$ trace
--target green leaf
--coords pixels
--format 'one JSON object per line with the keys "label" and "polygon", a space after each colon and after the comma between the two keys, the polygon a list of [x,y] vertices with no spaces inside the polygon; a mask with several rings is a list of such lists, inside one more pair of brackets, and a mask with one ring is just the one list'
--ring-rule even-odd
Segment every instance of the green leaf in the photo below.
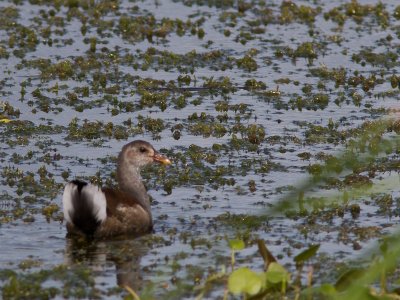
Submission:
{"label": "green leaf", "polygon": [[234,294],[238,294],[245,293],[252,296],[258,294],[262,289],[265,285],[265,273],[257,273],[245,267],[236,270],[231,273],[228,280],[228,288],[230,292]]}
{"label": "green leaf", "polygon": [[[319,286],[308,287],[301,290],[300,300],[301,299],[311,299],[318,298],[326,299],[324,298],[331,299],[335,299],[335,297],[343,295],[339,294],[334,285],[326,283],[324,283]],[[343,298],[341,299],[345,299],[347,298]]]}
{"label": "green leaf", "polygon": [[232,239],[234,240],[229,240],[229,247],[233,250],[237,251],[241,250],[245,248],[245,244],[244,241],[237,239]]}
{"label": "green leaf", "polygon": [[323,284],[319,287],[319,291],[323,294],[327,296],[332,296],[336,294],[337,292],[335,287],[331,284]]}
{"label": "green leaf", "polygon": [[347,271],[339,277],[339,278],[335,284],[335,288],[339,291],[343,291],[347,289],[351,284],[359,279],[363,276],[364,276],[367,271],[366,269],[360,268],[354,268]]}
{"label": "green leaf", "polygon": [[298,264],[303,262],[311,258],[316,254],[319,249],[320,245],[318,243],[317,245],[313,245],[296,256],[294,258],[294,262],[296,262]]}
{"label": "green leaf", "polygon": [[272,262],[268,267],[266,274],[267,280],[271,283],[275,284],[276,283],[284,282],[288,282],[290,278],[290,274],[283,266],[278,263],[274,262]]}

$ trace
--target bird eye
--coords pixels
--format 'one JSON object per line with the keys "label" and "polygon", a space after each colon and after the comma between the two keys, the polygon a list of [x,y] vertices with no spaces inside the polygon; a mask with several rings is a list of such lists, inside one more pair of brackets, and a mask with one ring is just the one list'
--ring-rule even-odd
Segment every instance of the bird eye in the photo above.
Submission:
{"label": "bird eye", "polygon": [[140,147],[139,151],[142,153],[148,152],[146,151],[148,150],[144,147]]}

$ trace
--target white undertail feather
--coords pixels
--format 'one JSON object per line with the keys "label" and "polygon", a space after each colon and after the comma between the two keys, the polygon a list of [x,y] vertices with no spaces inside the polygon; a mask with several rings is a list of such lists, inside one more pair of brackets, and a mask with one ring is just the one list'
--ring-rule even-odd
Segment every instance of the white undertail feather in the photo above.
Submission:
{"label": "white undertail feather", "polygon": [[[81,195],[84,195],[84,198],[92,202],[93,212],[95,217],[98,221],[102,222],[107,218],[106,209],[107,207],[105,194],[102,191],[98,186],[89,183],[81,188]],[[78,186],[70,181],[65,187],[63,195],[63,207],[64,217],[67,222],[72,223],[71,216],[74,212],[74,209],[72,201],[73,197],[78,197]]]}
{"label": "white undertail feather", "polygon": [[91,199],[93,205],[95,216],[98,221],[103,222],[106,218],[107,217],[106,210],[107,207],[105,194],[102,191],[98,186],[90,184],[86,185],[82,189],[81,193],[86,195],[87,199]]}
{"label": "white undertail feather", "polygon": [[70,213],[73,213],[72,197],[76,192],[77,194],[77,187],[76,185],[72,183],[68,183],[65,187],[62,200],[63,204],[63,208],[64,218],[68,223],[72,223],[70,216]]}

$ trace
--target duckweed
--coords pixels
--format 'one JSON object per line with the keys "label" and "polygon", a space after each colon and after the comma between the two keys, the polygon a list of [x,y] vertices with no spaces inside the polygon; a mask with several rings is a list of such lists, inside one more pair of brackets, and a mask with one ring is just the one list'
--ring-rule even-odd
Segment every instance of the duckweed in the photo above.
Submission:
{"label": "duckweed", "polygon": [[[49,270],[45,270],[34,272],[30,274],[23,274],[8,270],[3,270],[0,275],[3,279],[6,275],[8,279],[2,290],[3,296],[6,298],[21,297],[30,297],[44,299],[52,298],[57,296],[70,297],[76,297],[80,298],[85,297],[92,297],[97,295],[97,291],[94,287],[94,283],[90,271],[86,269],[79,269],[69,270],[64,266],[61,265]],[[49,287],[45,288],[42,286],[45,282],[52,280],[60,281],[65,283],[63,290],[55,287]]]}
{"label": "duckweed", "polygon": [[358,54],[353,54],[352,59],[354,61],[359,64],[364,65],[367,63],[371,64],[373,66],[382,66],[388,68],[388,69],[397,66],[397,64],[398,54],[394,52],[389,51],[386,53],[375,53],[371,51],[367,50],[361,50]]}
{"label": "duckweed", "polygon": [[263,227],[268,228],[268,222],[269,218],[265,216],[250,216],[252,215],[235,214],[225,213],[220,215],[215,218],[215,221],[222,224],[223,225],[227,226],[231,226],[238,229],[246,229],[251,230],[257,228]]}
{"label": "duckweed", "polygon": [[315,9],[309,6],[302,5],[298,6],[295,2],[291,1],[286,1],[281,3],[280,10],[281,14],[279,18],[280,22],[285,23],[289,23],[295,21],[293,20],[298,20],[302,22],[312,24],[315,20],[316,15],[319,13],[319,9]]}
{"label": "duckweed", "polygon": [[[75,118],[71,120],[68,126],[68,134],[67,138],[71,140],[79,140],[84,139],[89,140],[98,139],[104,137],[112,137],[118,139],[127,139],[131,135],[142,132],[143,123],[139,121],[136,127],[132,126],[127,127],[120,125],[115,125],[110,122],[105,124],[105,123],[99,121],[95,122],[89,122],[85,120],[82,125],[79,124],[79,120]],[[145,129],[152,131],[154,126],[145,126]],[[155,129],[157,133],[159,129]]]}
{"label": "duckweed", "polygon": [[256,63],[255,59],[248,55],[246,55],[242,58],[237,60],[237,66],[249,72],[256,71],[258,68],[257,61]]}

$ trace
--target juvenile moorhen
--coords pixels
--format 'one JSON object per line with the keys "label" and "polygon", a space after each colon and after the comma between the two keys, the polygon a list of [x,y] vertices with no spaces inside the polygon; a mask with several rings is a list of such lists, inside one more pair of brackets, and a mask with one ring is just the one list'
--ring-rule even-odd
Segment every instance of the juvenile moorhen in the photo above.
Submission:
{"label": "juvenile moorhen", "polygon": [[141,179],[140,172],[142,168],[154,162],[158,162],[167,165],[171,164],[170,160],[156,151],[150,143],[140,140],[136,140],[124,145],[118,157],[117,174],[118,188],[102,188],[95,185],[78,180],[74,180],[68,183],[65,187],[63,195],[63,209],[68,233],[95,237],[96,238],[109,237],[124,234],[130,234],[139,235],[151,231],[152,227],[152,218],[149,197]]}

